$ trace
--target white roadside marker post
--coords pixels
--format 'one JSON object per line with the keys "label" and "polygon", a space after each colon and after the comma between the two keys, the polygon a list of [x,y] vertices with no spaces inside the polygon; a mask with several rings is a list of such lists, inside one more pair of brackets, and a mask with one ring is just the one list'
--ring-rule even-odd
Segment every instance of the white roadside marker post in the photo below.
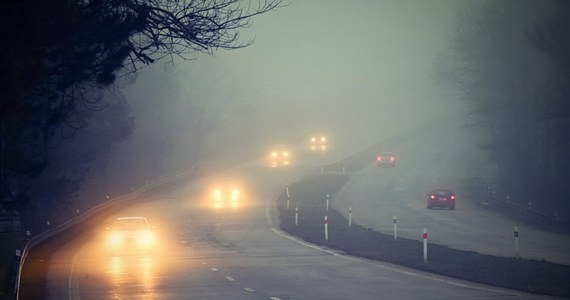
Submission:
{"label": "white roadside marker post", "polygon": [[290,198],[289,189],[288,184],[286,187],[286,194],[287,198]]}
{"label": "white roadside marker post", "polygon": [[397,240],[397,220],[396,216],[393,216],[393,226],[394,240]]}
{"label": "white roadside marker post", "polygon": [[515,257],[517,258],[521,257],[519,255],[519,234],[517,226],[515,226],[514,229],[514,241],[515,253]]}
{"label": "white roadside marker post", "polygon": [[289,210],[290,206],[290,198],[288,197],[287,196],[286,209]]}
{"label": "white roadside marker post", "polygon": [[427,262],[427,249],[428,237],[427,228],[424,228],[423,231],[423,236],[422,234],[423,240],[423,261],[426,262]]}
{"label": "white roadside marker post", "polygon": [[352,219],[352,209],[353,208],[349,207],[348,222],[348,226],[351,227]]}
{"label": "white roadside marker post", "polygon": [[325,240],[329,241],[328,240],[328,216],[325,216],[324,219],[325,236]]}
{"label": "white roadside marker post", "polygon": [[329,194],[326,194],[326,210],[328,213],[329,207],[329,202],[330,202],[329,198]]}
{"label": "white roadside marker post", "polygon": [[295,210],[295,226],[299,225],[298,224],[298,207],[296,207]]}

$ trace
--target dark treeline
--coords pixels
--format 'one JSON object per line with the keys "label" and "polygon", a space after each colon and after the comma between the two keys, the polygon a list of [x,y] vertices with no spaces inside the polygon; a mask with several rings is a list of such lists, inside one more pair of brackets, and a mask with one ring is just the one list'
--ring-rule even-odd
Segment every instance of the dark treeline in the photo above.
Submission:
{"label": "dark treeline", "polygon": [[252,42],[240,40],[239,30],[249,25],[252,17],[272,10],[281,5],[281,0],[267,0],[251,3],[235,0],[214,0],[200,1],[178,0],[167,1],[155,0],[58,0],[54,1],[34,0],[0,0],[0,35],[2,39],[0,50],[1,205],[2,210],[19,210],[42,201],[65,201],[80,189],[92,168],[104,169],[112,157],[113,145],[128,138],[135,126],[127,103],[116,90],[117,85],[126,84],[141,67],[165,59],[172,61],[174,56],[186,59],[197,53],[211,54],[215,49],[235,49],[247,46]]}
{"label": "dark treeline", "polygon": [[538,1],[528,0],[520,1],[502,0],[498,1],[475,1],[466,6],[459,15],[456,27],[452,30],[450,48],[439,59],[437,66],[437,78],[457,90],[461,98],[468,104],[472,123],[482,133],[481,146],[491,151],[492,163],[497,167],[502,196],[510,195],[511,199],[525,205],[530,201],[534,207],[550,214],[570,216],[570,184],[570,91],[570,1]]}

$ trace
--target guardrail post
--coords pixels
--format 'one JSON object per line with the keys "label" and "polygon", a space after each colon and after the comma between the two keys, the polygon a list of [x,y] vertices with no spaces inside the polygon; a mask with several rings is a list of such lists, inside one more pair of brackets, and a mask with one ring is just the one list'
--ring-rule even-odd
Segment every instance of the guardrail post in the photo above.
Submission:
{"label": "guardrail post", "polygon": [[352,219],[352,208],[350,207],[349,206],[348,213],[349,211],[348,216],[348,226],[351,227]]}
{"label": "guardrail post", "polygon": [[30,240],[31,236],[31,234],[30,230],[26,230],[25,232],[26,240]]}
{"label": "guardrail post", "polygon": [[298,224],[298,216],[299,210],[297,206],[295,209],[295,226],[299,225]]}
{"label": "guardrail post", "polygon": [[519,258],[519,234],[517,226],[514,226],[514,233],[513,231],[514,238],[515,256],[517,258]]}
{"label": "guardrail post", "polygon": [[427,228],[424,228],[423,231],[423,236],[422,234],[423,242],[423,261],[426,262],[427,262],[428,255],[427,251],[428,251],[427,245],[428,241],[428,237]]}
{"label": "guardrail post", "polygon": [[397,220],[396,216],[393,216],[393,228],[394,240],[397,240]]}
{"label": "guardrail post", "polygon": [[330,202],[329,198],[329,194],[326,194],[326,210],[328,213],[329,207],[329,202]]}
{"label": "guardrail post", "polygon": [[325,240],[329,241],[328,240],[328,216],[325,216],[324,218],[324,222],[325,236]]}
{"label": "guardrail post", "polygon": [[288,197],[287,196],[286,209],[289,210],[290,206],[290,198]]}

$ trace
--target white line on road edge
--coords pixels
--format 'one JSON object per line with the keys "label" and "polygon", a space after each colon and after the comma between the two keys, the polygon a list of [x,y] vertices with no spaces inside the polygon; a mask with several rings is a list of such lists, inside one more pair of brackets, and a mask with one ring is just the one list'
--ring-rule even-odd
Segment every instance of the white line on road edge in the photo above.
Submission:
{"label": "white line on road edge", "polygon": [[255,293],[255,290],[251,288],[247,287],[243,289],[245,290],[245,291],[253,293],[254,291]]}
{"label": "white line on road edge", "polygon": [[[270,201],[268,201],[266,207],[266,221],[269,226],[271,231],[280,236],[295,242],[303,246],[345,259],[371,265],[387,270],[415,277],[443,283],[459,287],[495,293],[507,295],[511,295],[519,297],[527,293],[517,292],[519,291],[484,286],[483,284],[473,283],[465,281],[464,283],[456,281],[450,280],[442,275],[437,275],[396,265],[392,266],[388,263],[384,263],[372,260],[346,255],[342,255],[332,250],[326,249],[314,244],[306,242],[274,227],[270,212]],[[275,199],[275,197],[271,197],[271,199]],[[529,295],[535,295],[529,293]]]}
{"label": "white line on road edge", "polygon": [[233,281],[232,282],[236,280],[232,277],[228,276],[224,277],[229,281]]}
{"label": "white line on road edge", "polygon": [[80,262],[78,258],[82,252],[86,244],[83,244],[83,245],[80,249],[74,256],[70,270],[70,273],[68,283],[68,295],[70,300],[78,300],[80,299],[79,288],[79,283],[76,279],[76,270],[78,270],[80,266]]}

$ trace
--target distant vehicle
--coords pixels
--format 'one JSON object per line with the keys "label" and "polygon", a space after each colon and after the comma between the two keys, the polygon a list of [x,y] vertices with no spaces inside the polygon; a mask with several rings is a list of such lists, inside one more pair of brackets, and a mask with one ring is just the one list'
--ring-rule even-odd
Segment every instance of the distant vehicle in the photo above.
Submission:
{"label": "distant vehicle", "polygon": [[431,209],[434,207],[446,207],[451,210],[455,210],[456,198],[454,194],[453,194],[451,190],[443,189],[436,189],[427,194],[428,198],[427,199],[427,209]]}
{"label": "distant vehicle", "polygon": [[377,155],[377,166],[380,167],[395,167],[396,163],[396,159],[394,154],[390,152],[381,152],[381,153]]}
{"label": "distant vehicle", "polygon": [[291,154],[289,150],[286,146],[282,145],[278,145],[274,147],[273,148],[269,154],[269,163],[270,167],[274,168],[285,167],[289,166],[291,163]]}
{"label": "distant vehicle", "polygon": [[241,198],[240,191],[237,187],[231,186],[225,187],[219,187],[215,188],[212,192],[213,206],[215,208],[236,208],[239,206]]}
{"label": "distant vehicle", "polygon": [[314,152],[320,151],[325,152],[328,148],[328,142],[326,137],[324,136],[312,136],[310,140],[310,150]]}
{"label": "distant vehicle", "polygon": [[110,253],[115,254],[122,254],[136,252],[152,253],[154,251],[155,241],[154,235],[151,229],[155,229],[155,227],[150,227],[145,217],[119,217],[114,220],[112,227],[106,229],[111,232],[108,237],[107,244]]}

